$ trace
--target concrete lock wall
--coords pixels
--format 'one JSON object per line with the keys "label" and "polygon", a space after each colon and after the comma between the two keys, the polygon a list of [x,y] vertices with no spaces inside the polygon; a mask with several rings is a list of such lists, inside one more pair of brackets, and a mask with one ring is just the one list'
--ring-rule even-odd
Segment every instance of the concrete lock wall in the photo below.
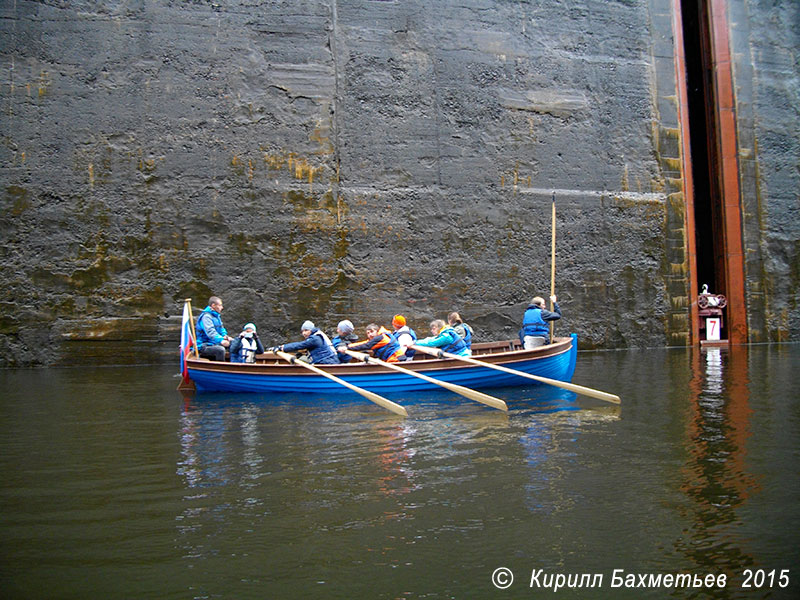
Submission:
{"label": "concrete lock wall", "polygon": [[[556,332],[578,332],[582,349],[690,344],[690,283],[675,55],[676,1],[339,1],[335,0],[46,2],[0,2],[2,77],[2,229],[0,359],[4,365],[143,361],[175,351],[182,300],[189,296],[198,310],[213,292],[224,297],[226,325],[233,331],[253,320],[267,344],[299,337],[300,322],[308,318],[330,332],[343,317],[362,327],[401,312],[424,335],[429,320],[457,309],[476,330],[478,340],[515,337],[528,300],[550,292],[551,205],[554,192],[557,209],[556,291],[565,315]],[[797,8],[794,3],[730,2],[740,150],[749,335],[756,341],[797,340],[798,257]]]}
{"label": "concrete lock wall", "polygon": [[731,43],[731,59],[735,84],[739,177],[742,189],[743,231],[749,338],[751,342],[797,341],[800,329],[800,191],[800,75],[798,71],[800,49],[800,2],[756,1],[728,3]]}

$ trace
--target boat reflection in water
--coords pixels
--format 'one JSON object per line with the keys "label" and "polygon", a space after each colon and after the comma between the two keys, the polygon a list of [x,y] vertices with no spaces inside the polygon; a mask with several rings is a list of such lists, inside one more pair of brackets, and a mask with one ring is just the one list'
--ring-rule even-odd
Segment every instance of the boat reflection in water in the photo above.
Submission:
{"label": "boat reflection in water", "polygon": [[[509,404],[513,414],[486,410],[480,405],[446,392],[410,395],[402,401],[414,407],[415,418],[399,420],[376,410],[356,397],[252,394],[204,394],[186,397],[180,417],[181,457],[176,469],[185,484],[184,506],[177,518],[178,540],[187,562],[196,567],[225,554],[233,534],[264,544],[258,552],[279,563],[286,558],[282,545],[300,542],[313,547],[315,535],[344,535],[367,530],[367,550],[386,557],[387,562],[402,562],[409,551],[386,547],[386,530],[398,527],[396,544],[434,543],[441,535],[483,529],[490,521],[521,512],[548,512],[554,505],[566,506],[559,479],[565,475],[562,461],[583,431],[595,423],[618,419],[620,407],[577,396],[571,392],[550,386],[535,385],[493,390]],[[498,481],[498,468],[514,475]],[[544,499],[543,486],[554,499]],[[504,494],[498,485],[510,487]]]}

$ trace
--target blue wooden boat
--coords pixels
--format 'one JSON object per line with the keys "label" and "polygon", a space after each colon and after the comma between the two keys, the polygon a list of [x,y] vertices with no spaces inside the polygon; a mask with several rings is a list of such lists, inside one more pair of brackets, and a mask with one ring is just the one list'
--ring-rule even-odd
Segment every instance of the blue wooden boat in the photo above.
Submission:
{"label": "blue wooden boat", "polygon": [[[257,356],[256,364],[217,362],[191,356],[186,358],[187,372],[197,391],[336,393],[353,393],[345,387],[298,365],[291,364],[267,354]],[[531,350],[523,350],[517,340],[473,344],[473,357],[484,362],[502,366],[534,375],[569,383],[574,373],[577,353],[577,335],[555,339],[554,343]],[[479,366],[448,358],[433,358],[417,352],[414,360],[396,364],[439,380],[475,389],[521,385],[531,385],[532,380],[487,367]],[[441,389],[435,385],[415,377],[394,371],[383,366],[354,362],[337,365],[314,365],[358,387],[380,394],[400,393]]]}

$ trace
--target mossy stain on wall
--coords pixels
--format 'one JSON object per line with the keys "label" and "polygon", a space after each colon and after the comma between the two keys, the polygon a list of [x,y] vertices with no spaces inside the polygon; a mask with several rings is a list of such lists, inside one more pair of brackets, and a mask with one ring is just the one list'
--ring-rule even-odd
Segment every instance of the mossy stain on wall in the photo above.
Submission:
{"label": "mossy stain on wall", "polygon": [[28,190],[22,186],[14,185],[8,185],[5,191],[5,199],[3,212],[13,217],[17,217],[21,215],[26,211],[31,208],[31,203]]}

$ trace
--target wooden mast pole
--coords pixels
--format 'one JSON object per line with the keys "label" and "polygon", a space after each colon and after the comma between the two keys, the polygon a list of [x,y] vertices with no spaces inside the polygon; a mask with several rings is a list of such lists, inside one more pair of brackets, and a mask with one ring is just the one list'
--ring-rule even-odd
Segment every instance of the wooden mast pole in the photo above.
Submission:
{"label": "wooden mast pole", "polygon": [[[555,192],[553,192],[552,199],[552,213],[551,236],[551,279],[550,294],[551,298],[550,303],[550,311],[554,311],[554,304],[552,298],[555,294],[555,265],[556,243],[556,215]],[[554,339],[554,321],[550,321],[549,327],[550,329],[550,343],[553,343]]]}

